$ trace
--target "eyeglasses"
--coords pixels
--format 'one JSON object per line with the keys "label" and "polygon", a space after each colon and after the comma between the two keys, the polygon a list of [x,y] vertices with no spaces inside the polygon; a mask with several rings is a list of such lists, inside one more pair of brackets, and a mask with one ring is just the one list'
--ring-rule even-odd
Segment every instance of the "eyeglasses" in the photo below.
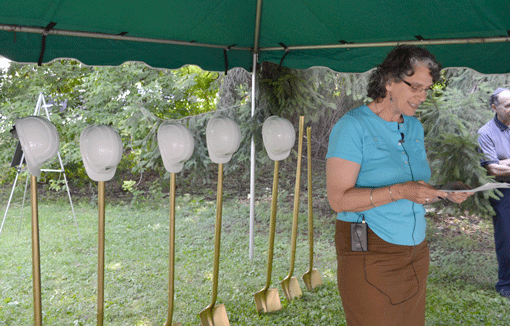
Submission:
{"label": "eyeglasses", "polygon": [[427,87],[427,88],[413,84],[410,83],[402,79],[401,78],[402,82],[403,82],[411,88],[412,92],[418,93],[422,91],[426,91],[427,95],[428,93],[429,95],[432,90],[431,88],[432,86]]}

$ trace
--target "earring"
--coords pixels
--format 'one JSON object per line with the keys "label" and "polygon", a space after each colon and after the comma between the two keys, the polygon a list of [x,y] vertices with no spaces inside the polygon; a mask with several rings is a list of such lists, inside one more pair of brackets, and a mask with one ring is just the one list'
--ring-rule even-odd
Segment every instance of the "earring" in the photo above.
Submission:
{"label": "earring", "polygon": [[393,102],[392,94],[390,92],[389,96],[390,94],[390,101]]}

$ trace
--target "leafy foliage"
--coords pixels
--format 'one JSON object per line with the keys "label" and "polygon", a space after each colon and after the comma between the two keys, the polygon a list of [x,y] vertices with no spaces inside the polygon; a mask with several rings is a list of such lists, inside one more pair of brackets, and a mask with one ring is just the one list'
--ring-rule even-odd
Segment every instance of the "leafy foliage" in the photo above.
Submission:
{"label": "leafy foliage", "polygon": [[[82,130],[89,124],[111,124],[121,135],[126,153],[120,166],[126,168],[137,175],[149,170],[163,171],[159,156],[156,137],[158,125],[164,120],[175,119],[210,111],[215,109],[218,73],[201,71],[198,67],[187,66],[175,71],[153,69],[141,63],[127,63],[117,67],[86,67],[75,61],[67,60],[59,60],[43,66],[12,64],[0,80],[0,118],[3,126],[0,131],[3,135],[0,145],[0,157],[3,162],[9,162],[16,142],[8,133],[16,118],[33,114],[39,93],[43,93],[48,104],[52,122],[58,129],[61,143],[60,152],[71,180],[78,186],[83,185],[84,171],[79,150],[79,137]],[[4,164],[3,169],[9,168]]]}
{"label": "leafy foliage", "polygon": [[343,114],[361,104],[366,96],[366,86],[368,82],[368,73],[361,74],[339,73],[324,67],[316,67],[304,70],[297,70],[285,68],[272,63],[264,62],[259,73],[260,89],[259,103],[261,120],[263,120],[271,115],[278,115],[288,119],[297,126],[299,115],[305,115],[305,123],[312,127],[315,157],[324,157],[328,142],[330,130]]}
{"label": "leafy foliage", "polygon": [[[478,150],[477,133],[478,129],[493,117],[493,113],[488,107],[487,101],[493,90],[504,83],[508,77],[503,75],[482,75],[470,70],[451,69],[444,72],[445,79],[442,84],[436,85],[433,93],[420,107],[417,114],[425,129],[425,143],[432,172],[431,184],[444,184],[454,181],[461,181],[466,184],[475,187],[494,180],[479,163],[483,156]],[[445,208],[451,213],[461,214],[463,210],[483,216],[492,216],[493,211],[488,199],[496,196],[495,191],[478,193],[470,198],[460,206],[444,202],[438,204],[439,208]]]}
{"label": "leafy foliage", "polygon": [[[131,194],[138,200],[149,198],[148,194],[157,189],[167,189],[169,174],[164,171],[157,145],[157,129],[163,120],[178,120],[189,128],[195,136],[195,151],[183,170],[185,177],[181,184],[190,187],[212,183],[217,168],[208,158],[204,131],[208,120],[215,114],[228,115],[240,125],[242,133],[242,144],[225,169],[225,173],[239,173],[239,189],[247,189],[252,139],[255,147],[257,169],[259,177],[271,163],[265,152],[261,135],[262,124],[267,117],[275,114],[291,120],[297,130],[299,115],[304,115],[306,125],[312,127],[312,154],[316,160],[324,160],[331,128],[343,114],[369,100],[366,96],[366,88],[370,72],[359,74],[338,73],[323,67],[295,70],[265,62],[259,65],[256,99],[252,98],[251,74],[242,68],[230,69],[227,75],[202,71],[198,67],[187,66],[175,71],[153,69],[141,63],[127,63],[118,67],[86,67],[75,61],[60,60],[41,67],[13,63],[0,79],[0,118],[1,124],[0,153],[3,175],[0,181],[13,180],[15,174],[8,167],[15,143],[8,133],[16,117],[26,116],[33,113],[37,97],[42,91],[51,107],[52,120],[61,135],[61,152],[70,182],[79,188],[88,183],[78,146],[80,134],[87,124],[98,123],[109,124],[119,131],[123,140],[125,151],[116,176],[119,189],[127,182]],[[425,127],[427,153],[433,172],[432,184],[441,184],[458,179],[474,187],[493,180],[478,163],[482,155],[477,152],[476,131],[493,116],[486,104],[489,94],[497,87],[510,85],[510,75],[481,75],[471,69],[444,69],[444,81],[436,86],[433,95],[424,102],[417,114]],[[480,193],[472,197],[459,209],[487,216],[493,213],[487,199],[496,195],[495,191]],[[457,206],[442,203],[439,208],[455,212]],[[143,189],[143,178],[151,179],[150,184]],[[48,184],[51,189],[60,189],[57,182]],[[298,150],[294,150],[291,156],[294,160]],[[256,109],[252,115],[252,101]]]}

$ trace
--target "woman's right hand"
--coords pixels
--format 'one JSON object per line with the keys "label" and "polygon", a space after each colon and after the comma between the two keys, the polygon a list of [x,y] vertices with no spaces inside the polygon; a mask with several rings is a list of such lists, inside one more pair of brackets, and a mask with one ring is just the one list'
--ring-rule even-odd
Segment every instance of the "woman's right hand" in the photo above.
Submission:
{"label": "woman's right hand", "polygon": [[398,199],[406,199],[414,202],[420,204],[429,204],[434,202],[440,200],[440,198],[446,198],[448,194],[443,191],[434,189],[432,186],[423,181],[409,181],[404,183],[392,185],[391,187],[392,191],[397,193]]}

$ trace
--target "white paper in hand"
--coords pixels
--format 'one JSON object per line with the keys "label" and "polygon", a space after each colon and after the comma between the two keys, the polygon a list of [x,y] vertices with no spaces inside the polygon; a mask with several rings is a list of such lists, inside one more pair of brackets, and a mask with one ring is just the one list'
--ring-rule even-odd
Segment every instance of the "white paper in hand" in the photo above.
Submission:
{"label": "white paper in hand", "polygon": [[510,188],[510,183],[488,183],[486,184],[473,189],[457,190],[453,190],[441,189],[441,191],[448,192],[476,192],[490,190],[498,188]]}

